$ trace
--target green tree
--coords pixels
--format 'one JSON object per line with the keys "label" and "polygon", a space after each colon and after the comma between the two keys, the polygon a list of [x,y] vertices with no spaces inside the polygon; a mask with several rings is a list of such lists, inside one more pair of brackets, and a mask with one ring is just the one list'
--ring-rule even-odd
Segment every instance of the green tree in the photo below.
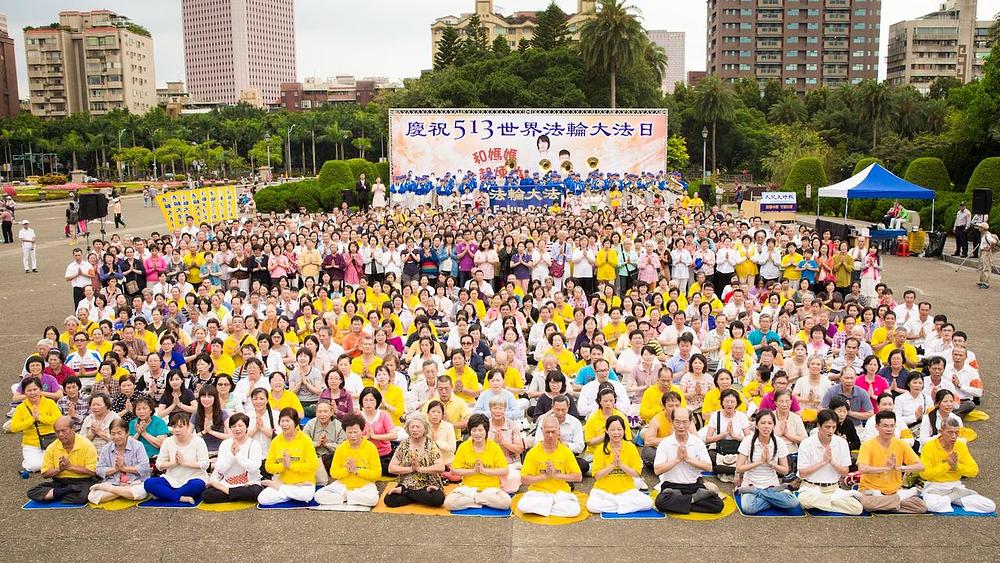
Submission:
{"label": "green tree", "polygon": [[913,160],[908,166],[904,179],[919,186],[931,189],[937,192],[944,192],[953,190],[954,188],[949,176],[948,171],[941,159],[933,157],[923,157]]}
{"label": "green tree", "polygon": [[947,98],[948,94],[952,89],[961,87],[962,83],[958,78],[950,76],[939,76],[930,84],[928,97],[937,100],[942,100]]}
{"label": "green tree", "polygon": [[967,186],[967,190],[971,190],[981,188],[991,189],[996,197],[1000,197],[1000,157],[990,157],[984,159],[977,165],[970,178]]}
{"label": "green tree", "polygon": [[461,42],[461,38],[458,31],[453,26],[446,26],[438,42],[438,50],[434,58],[434,70],[441,70],[454,64],[459,52]]}
{"label": "green tree", "polygon": [[531,42],[531,46],[541,49],[550,50],[564,46],[568,41],[569,31],[566,23],[567,15],[553,0],[544,11],[537,13],[537,22]]}
{"label": "green tree", "polygon": [[359,158],[365,159],[366,154],[371,148],[372,146],[372,141],[365,137],[357,137],[351,143],[354,148],[358,149],[359,154]]}
{"label": "green tree", "polygon": [[282,138],[276,135],[269,138],[271,139],[263,139],[255,143],[249,151],[249,156],[261,166],[265,165],[268,161],[268,155],[270,158],[270,165],[273,168],[281,166],[284,162],[284,148]]}
{"label": "green tree", "polygon": [[671,171],[681,171],[686,169],[690,163],[690,157],[687,149],[687,145],[685,139],[678,135],[672,135],[668,138],[667,155],[667,169]]}
{"label": "green tree", "polygon": [[489,52],[489,32],[483,25],[479,16],[475,14],[470,17],[468,24],[464,30],[464,37],[461,42],[459,51],[457,54],[455,64],[462,65],[473,61]]}
{"label": "green tree", "polygon": [[786,124],[792,124],[806,120],[807,114],[806,107],[796,94],[782,96],[768,111],[768,119],[771,123]]}
{"label": "green tree", "polygon": [[866,157],[859,159],[853,170],[852,176],[856,175],[865,169],[869,166],[874,163],[884,166],[884,163],[877,158],[871,157]]}
{"label": "green tree", "polygon": [[626,4],[626,0],[602,0],[600,8],[595,16],[585,22],[581,30],[581,55],[589,69],[608,74],[610,78],[610,97],[612,110],[617,107],[617,87],[618,73],[628,71],[642,59],[645,34],[640,23],[634,7]]}
{"label": "green tree", "polygon": [[[806,157],[795,162],[783,185],[783,190],[796,192],[800,208],[811,209],[818,195],[818,189],[827,185],[827,175],[822,161],[815,157]],[[807,184],[812,187],[810,199],[805,197]]]}
{"label": "green tree", "polygon": [[728,122],[733,119],[736,105],[736,101],[731,89],[715,75],[710,75],[699,84],[696,90],[696,97],[693,110],[696,117],[704,124],[711,124],[712,164],[713,176],[717,171],[717,127],[720,122]]}
{"label": "green tree", "polygon": [[769,172],[773,182],[780,183],[789,176],[795,164],[801,160],[810,157],[818,159],[826,168],[831,156],[831,149],[818,133],[800,124],[791,125],[777,125],[770,128],[768,138],[771,149],[767,156],[763,160],[763,168]]}
{"label": "green tree", "polygon": [[891,92],[888,83],[880,83],[874,80],[865,80],[859,86],[860,105],[859,109],[862,118],[871,128],[872,140],[870,148],[874,149],[877,145],[879,127],[892,115],[891,98]]}
{"label": "green tree", "polygon": [[177,138],[170,138],[156,148],[156,157],[161,166],[165,167],[165,163],[170,162],[171,173],[176,174],[176,161],[180,161],[184,164],[186,155],[193,148],[186,142]]}
{"label": "green tree", "polygon": [[327,126],[322,139],[326,140],[334,145],[334,159],[343,159],[345,155],[343,143],[352,136],[352,132],[341,127],[339,121],[335,121]]}
{"label": "green tree", "polygon": [[525,38],[521,38],[518,43],[518,52],[523,53],[530,48],[530,41]]}
{"label": "green tree", "polygon": [[82,137],[75,131],[71,131],[62,138],[61,143],[63,151],[71,154],[72,170],[78,170],[77,155],[79,153],[84,153],[87,149],[87,145]]}
{"label": "green tree", "polygon": [[662,84],[669,64],[668,58],[664,48],[650,40],[647,35],[644,35],[643,59],[652,72],[657,83]]}
{"label": "green tree", "polygon": [[498,35],[493,42],[492,49],[493,53],[499,57],[503,57],[509,55],[511,52],[511,48],[505,36]]}
{"label": "green tree", "polygon": [[116,150],[113,156],[113,159],[130,170],[132,175],[142,174],[152,162],[153,156],[151,150],[140,146],[138,147],[124,147],[120,150]]}

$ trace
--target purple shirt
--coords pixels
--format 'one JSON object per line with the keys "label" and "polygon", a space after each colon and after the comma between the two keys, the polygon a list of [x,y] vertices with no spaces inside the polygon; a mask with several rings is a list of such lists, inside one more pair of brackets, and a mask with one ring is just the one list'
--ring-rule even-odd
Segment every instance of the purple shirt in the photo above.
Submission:
{"label": "purple shirt", "polygon": [[455,249],[456,255],[461,255],[462,252],[468,252],[468,254],[459,257],[459,270],[465,272],[470,272],[473,270],[475,261],[475,254],[479,249],[478,244],[461,242],[456,245]]}
{"label": "purple shirt", "polygon": [[[776,411],[776,407],[774,399],[774,393],[772,392],[765,395],[762,399],[758,410],[769,409],[767,410]],[[799,413],[801,409],[796,397],[793,393],[791,396],[791,404],[790,411],[792,412]]]}

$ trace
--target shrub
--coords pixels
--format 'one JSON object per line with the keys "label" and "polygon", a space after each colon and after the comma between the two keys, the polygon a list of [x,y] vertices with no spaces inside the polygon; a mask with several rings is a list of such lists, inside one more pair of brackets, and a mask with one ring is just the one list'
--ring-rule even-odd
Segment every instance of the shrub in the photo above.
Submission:
{"label": "shrub", "polygon": [[859,159],[852,173],[852,176],[857,174],[869,166],[873,163],[877,163],[884,167],[884,163],[879,159],[872,157],[866,157]]}
{"label": "shrub", "polygon": [[173,179],[176,181],[185,181],[187,180],[187,176],[183,173],[179,173],[175,174]]}
{"label": "shrub", "polygon": [[377,176],[382,178],[384,184],[389,185],[392,181],[390,174],[389,164],[388,161],[374,163],[378,173]]}
{"label": "shrub", "polygon": [[352,190],[355,180],[350,168],[345,161],[337,160],[332,160],[324,163],[317,180],[317,184],[320,190],[320,202],[324,208],[329,210],[338,207],[342,200],[342,192]]}
{"label": "shrub", "polygon": [[912,161],[907,168],[904,178],[908,181],[922,187],[934,190],[936,192],[941,193],[955,190],[954,186],[951,181],[946,167],[941,159],[934,157],[921,157]]}
{"label": "shrub", "polygon": [[312,180],[306,180],[287,184],[282,187],[285,205],[286,209],[295,212],[301,207],[305,207],[310,212],[314,212],[318,211],[322,208],[321,201],[321,191],[318,185]]}
{"label": "shrub", "polygon": [[56,173],[50,173],[42,176],[38,179],[38,184],[45,186],[52,185],[58,185],[67,183],[67,178],[65,175]]}
{"label": "shrub", "polygon": [[[369,175],[371,171],[370,164],[367,160],[360,158],[353,158],[346,161],[346,162],[350,169],[355,182],[358,180],[361,174]],[[372,182],[369,177],[369,182]]]}
{"label": "shrub", "polygon": [[[827,186],[827,176],[822,161],[815,157],[806,157],[798,160],[794,163],[784,184],[784,190],[796,192],[798,205],[800,209],[810,210],[815,208],[815,201],[819,188]],[[806,184],[812,184],[812,198],[806,198]]]}
{"label": "shrub", "polygon": [[[981,188],[992,189],[995,198],[1000,197],[1000,157],[990,157],[984,159],[978,164],[969,180],[967,187],[968,191]],[[994,217],[994,213],[991,213],[990,217]]]}

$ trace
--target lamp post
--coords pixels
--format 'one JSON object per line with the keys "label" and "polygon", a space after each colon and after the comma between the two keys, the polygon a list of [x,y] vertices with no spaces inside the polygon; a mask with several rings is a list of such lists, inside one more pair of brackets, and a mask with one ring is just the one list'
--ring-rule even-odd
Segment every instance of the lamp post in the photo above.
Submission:
{"label": "lamp post", "polygon": [[706,125],[702,130],[703,144],[703,177],[702,184],[706,183],[707,179],[707,140],[709,132]]}
{"label": "lamp post", "polygon": [[291,132],[296,126],[296,124],[292,124],[287,128],[286,137],[287,142],[286,149],[286,159],[285,163],[286,173],[286,178],[290,178],[291,151],[290,142],[290,136]]}
{"label": "lamp post", "polygon": [[[123,128],[119,130],[118,135],[117,142],[119,154],[120,155],[122,149],[121,142],[121,137],[126,130],[127,129]],[[120,159],[117,163],[119,175],[119,181],[123,181],[123,172],[122,163]]]}
{"label": "lamp post", "polygon": [[269,132],[265,134],[264,139],[266,143],[267,159],[267,166],[270,170],[271,165],[270,150],[270,142],[271,136]]}

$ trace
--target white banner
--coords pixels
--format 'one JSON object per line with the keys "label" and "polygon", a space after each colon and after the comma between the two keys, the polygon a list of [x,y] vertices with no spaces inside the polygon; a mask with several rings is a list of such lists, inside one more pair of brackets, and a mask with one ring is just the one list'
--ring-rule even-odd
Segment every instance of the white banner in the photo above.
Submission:
{"label": "white banner", "polygon": [[762,192],[759,200],[761,212],[797,212],[797,194],[794,192]]}

